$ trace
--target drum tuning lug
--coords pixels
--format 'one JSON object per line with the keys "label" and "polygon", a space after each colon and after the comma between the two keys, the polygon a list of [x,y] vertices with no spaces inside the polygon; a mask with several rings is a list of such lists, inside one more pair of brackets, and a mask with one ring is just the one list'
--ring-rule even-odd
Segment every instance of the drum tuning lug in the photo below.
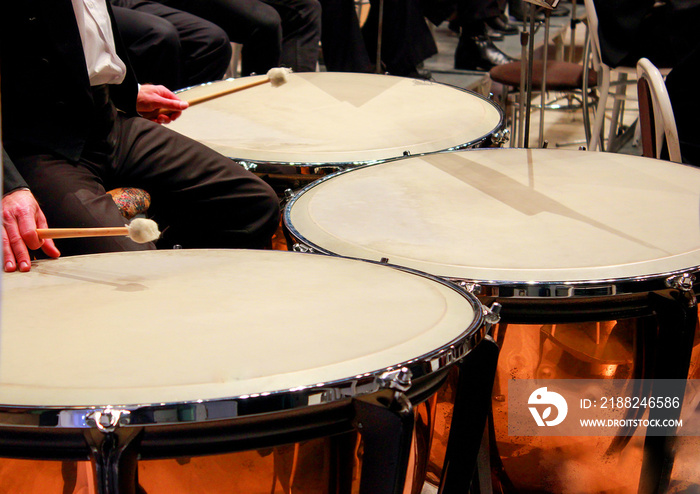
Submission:
{"label": "drum tuning lug", "polygon": [[509,140],[510,136],[510,129],[503,129],[492,134],[491,139],[492,143],[496,145],[503,145]]}
{"label": "drum tuning lug", "polygon": [[587,147],[586,149],[586,146],[579,146],[578,150],[582,151],[586,151]]}
{"label": "drum tuning lug", "polygon": [[403,152],[403,156],[409,156],[411,155],[410,151],[406,150],[404,151]]}
{"label": "drum tuning lug", "polygon": [[255,163],[251,163],[243,161],[239,161],[239,163],[245,170],[250,171],[254,171],[259,166]]}
{"label": "drum tuning lug", "polygon": [[317,175],[321,174],[324,175],[338,172],[344,169],[342,166],[332,165],[324,165],[322,166],[317,166],[313,167],[313,174]]}
{"label": "drum tuning lug", "polygon": [[388,264],[389,262],[389,258],[385,257],[382,257],[379,262],[382,264]]}
{"label": "drum tuning lug", "polygon": [[683,273],[683,274],[670,277],[666,279],[666,286],[668,287],[677,289],[684,292],[688,292],[693,289],[693,285],[695,281],[695,277],[691,274],[687,273]]}
{"label": "drum tuning lug", "polygon": [[485,321],[490,325],[497,324],[500,320],[500,314],[502,307],[501,303],[495,302],[488,308],[484,307],[483,309]]}
{"label": "drum tuning lug", "polygon": [[495,94],[493,92],[489,92],[488,97],[489,100],[494,101],[495,99]]}
{"label": "drum tuning lug", "polygon": [[460,287],[465,291],[473,295],[480,295],[482,286],[476,283],[471,283],[463,281],[462,281],[457,285]]}
{"label": "drum tuning lug", "polygon": [[90,412],[86,415],[86,421],[89,425],[93,425],[100,431],[104,433],[111,433],[118,427],[129,423],[129,419],[130,411],[123,409],[113,409],[112,407],[108,407],[102,410],[97,410]]}
{"label": "drum tuning lug", "polygon": [[399,369],[385,372],[376,378],[378,385],[383,388],[388,388],[404,392],[410,390],[412,374],[409,368],[403,367]]}
{"label": "drum tuning lug", "polygon": [[293,252],[304,253],[314,253],[313,249],[305,245],[297,243],[294,243],[292,247]]}
{"label": "drum tuning lug", "polygon": [[542,149],[547,149],[548,147],[549,142],[548,140],[544,140],[542,143]]}
{"label": "drum tuning lug", "polygon": [[284,192],[284,196],[286,201],[289,201],[294,198],[296,194],[295,193],[292,189],[285,189]]}

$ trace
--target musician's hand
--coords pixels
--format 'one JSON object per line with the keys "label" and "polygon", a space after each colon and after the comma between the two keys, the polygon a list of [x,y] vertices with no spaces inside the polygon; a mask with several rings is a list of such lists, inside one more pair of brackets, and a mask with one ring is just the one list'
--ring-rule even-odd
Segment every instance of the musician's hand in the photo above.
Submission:
{"label": "musician's hand", "polygon": [[28,249],[35,250],[41,248],[45,254],[56,259],[61,254],[52,240],[42,240],[37,236],[36,228],[48,228],[46,219],[30,190],[18,190],[5,195],[2,200],[3,218],[3,242],[4,270],[9,273],[16,270],[18,265],[20,271],[25,272],[30,270],[31,262]]}
{"label": "musician's hand", "polygon": [[181,100],[173,93],[164,86],[147,84],[140,86],[136,106],[138,112],[144,117],[155,122],[162,124],[166,124],[178,118],[183,110],[189,106],[187,102]]}

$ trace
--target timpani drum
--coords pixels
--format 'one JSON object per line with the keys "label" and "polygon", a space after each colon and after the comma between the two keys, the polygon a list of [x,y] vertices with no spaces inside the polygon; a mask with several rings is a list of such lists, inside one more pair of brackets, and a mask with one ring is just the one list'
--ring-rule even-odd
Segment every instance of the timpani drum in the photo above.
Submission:
{"label": "timpani drum", "polygon": [[[497,104],[473,92],[434,82],[377,74],[315,72],[291,74],[285,84],[277,88],[264,84],[189,107],[170,127],[247,166],[269,164],[343,168],[358,164],[388,160],[408,155],[418,155],[452,149],[487,146],[502,142],[503,112]],[[263,75],[215,82],[183,90],[177,95],[185,100],[207,95],[259,80]]]}
{"label": "timpani drum", "polygon": [[[149,480],[149,460],[199,456],[253,449],[275,451],[275,474],[279,477],[277,446],[359,431],[363,442],[360,492],[397,492],[406,473],[413,419],[412,407],[434,395],[452,365],[469,354],[489,327],[483,320],[483,308],[476,298],[451,284],[428,275],[356,260],[273,251],[175,250],[81,256],[35,262],[30,272],[3,275],[0,375],[0,457],[94,461],[100,492],[134,492],[136,473],[148,492],[158,492],[158,481]],[[222,492],[259,492],[239,484],[220,485]],[[350,486],[335,477],[339,492],[350,492]],[[316,492],[337,492],[329,484]],[[191,485],[182,492],[196,492]]]}
{"label": "timpani drum", "polygon": [[[693,291],[700,264],[700,170],[688,166],[627,155],[558,150],[494,149],[429,155],[357,168],[326,177],[297,193],[284,210],[284,225],[298,250],[376,260],[427,272],[475,289],[484,303],[496,300],[503,306],[496,336],[501,348],[492,402],[493,424],[492,446],[495,476],[504,485],[533,492],[567,492],[571,484],[589,486],[580,492],[623,491],[653,492],[665,468],[648,453],[652,439],[635,449],[632,437],[603,438],[573,437],[518,437],[508,434],[508,381],[514,379],[596,379],[687,378],[697,316]],[[653,303],[657,298],[673,300],[680,315],[675,319]],[[618,468],[625,460],[632,470]]]}

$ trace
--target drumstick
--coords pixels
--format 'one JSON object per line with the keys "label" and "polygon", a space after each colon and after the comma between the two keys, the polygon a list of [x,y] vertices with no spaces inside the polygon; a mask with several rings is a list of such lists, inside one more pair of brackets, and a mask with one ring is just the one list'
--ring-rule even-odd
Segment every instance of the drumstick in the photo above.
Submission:
{"label": "drumstick", "polygon": [[81,228],[65,228],[43,229],[36,229],[40,239],[78,238],[108,236],[128,236],[135,242],[140,243],[144,243],[156,240],[161,236],[157,225],[154,221],[149,219],[138,218],[133,220],[130,224],[123,227]]}
{"label": "drumstick", "polygon": [[288,79],[288,74],[291,74],[291,69],[285,68],[271,68],[268,72],[266,77],[260,80],[248,83],[216,92],[211,94],[195,97],[189,100],[185,99],[189,104],[191,106],[223,96],[268,83],[270,83],[272,87],[278,87],[286,83]]}

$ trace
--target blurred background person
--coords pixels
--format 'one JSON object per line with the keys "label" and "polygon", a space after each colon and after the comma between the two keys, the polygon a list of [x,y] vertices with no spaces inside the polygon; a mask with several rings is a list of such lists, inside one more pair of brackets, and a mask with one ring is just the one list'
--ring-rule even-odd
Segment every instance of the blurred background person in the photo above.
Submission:
{"label": "blurred background person", "polygon": [[241,75],[264,74],[271,68],[280,66],[289,67],[296,72],[315,71],[317,67],[321,29],[321,6],[318,0],[157,0],[159,3],[188,12],[217,24],[225,31],[231,41],[242,44]]}
{"label": "blurred background person", "polygon": [[232,54],[231,44],[224,30],[215,24],[192,14],[149,0],[110,0],[119,32],[126,45],[137,79],[141,83],[161,84],[172,90],[179,89],[221,79],[229,66]]}
{"label": "blurred background person", "polygon": [[[392,75],[423,78],[429,78],[430,74],[422,70],[422,62],[437,53],[437,46],[425,19],[423,3],[419,0],[384,0],[384,6],[382,28],[381,59],[384,66],[381,71],[385,71]],[[370,0],[370,9],[366,20],[362,28],[362,32],[365,45],[371,60],[376,62],[377,44],[379,25],[379,0]]]}

